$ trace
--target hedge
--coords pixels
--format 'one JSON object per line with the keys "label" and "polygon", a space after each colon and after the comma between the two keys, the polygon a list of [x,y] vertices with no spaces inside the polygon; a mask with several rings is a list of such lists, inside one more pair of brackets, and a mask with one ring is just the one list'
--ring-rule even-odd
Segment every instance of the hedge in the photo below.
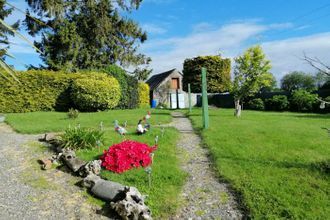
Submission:
{"label": "hedge", "polygon": [[208,92],[213,93],[217,93],[222,92],[229,91],[231,84],[231,78],[230,74],[231,70],[231,61],[227,58],[223,58],[219,56],[201,56],[191,59],[187,59],[184,61],[183,72],[183,87],[184,91],[188,91],[188,85],[190,82],[191,88],[192,93],[201,93],[201,70],[204,66],[207,70],[207,86]]}
{"label": "hedge", "polygon": [[105,74],[97,73],[92,73],[85,78],[80,78],[72,82],[72,90],[71,95],[74,105],[81,111],[93,111],[111,109],[115,108],[118,104],[120,99],[120,87],[118,81],[113,77],[109,77]]}
{"label": "hedge", "polygon": [[56,72],[44,70],[29,70],[31,71],[19,72],[18,71],[17,76],[20,82],[5,80],[7,79],[0,78],[0,112],[6,113],[13,112],[22,112],[45,111],[67,111],[70,107],[74,107],[70,95],[72,82],[79,78],[81,78],[86,74],[69,74],[62,72]]}
{"label": "hedge", "polygon": [[120,85],[121,91],[121,98],[117,107],[117,108],[124,109],[130,109],[137,108],[139,100],[138,99],[138,80],[133,76],[127,74],[121,67],[115,65],[111,65],[104,69],[105,72],[111,76],[115,77],[118,81]]}
{"label": "hedge", "polygon": [[143,82],[139,82],[138,88],[139,100],[139,107],[149,107],[150,105],[150,98],[149,94],[150,90],[149,85]]}

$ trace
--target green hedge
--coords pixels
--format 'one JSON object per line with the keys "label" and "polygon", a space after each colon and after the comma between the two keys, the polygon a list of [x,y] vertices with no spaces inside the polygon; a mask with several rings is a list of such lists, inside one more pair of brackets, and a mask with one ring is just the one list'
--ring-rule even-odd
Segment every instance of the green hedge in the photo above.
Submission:
{"label": "green hedge", "polygon": [[80,78],[74,81],[73,80],[71,96],[74,104],[79,110],[84,111],[93,111],[111,109],[115,108],[118,104],[120,99],[120,87],[118,81],[113,77],[109,77],[105,74],[97,73],[92,73],[85,78]]}
{"label": "green hedge", "polygon": [[69,74],[62,72],[57,72],[42,70],[32,70],[30,71],[18,72],[17,76],[20,82],[5,80],[7,79],[0,78],[0,112],[8,113],[11,112],[23,112],[46,111],[67,111],[70,107],[74,107],[70,95],[72,82],[79,78],[83,77],[86,74]]}
{"label": "green hedge", "polygon": [[150,90],[149,85],[143,82],[139,82],[138,88],[139,100],[139,107],[149,107],[150,105]]}
{"label": "green hedge", "polygon": [[121,91],[121,98],[117,108],[124,109],[130,109],[137,108],[138,106],[139,99],[138,98],[138,80],[133,76],[127,74],[121,67],[115,65],[111,65],[104,69],[105,72],[111,76],[115,77],[118,81],[120,85]]}

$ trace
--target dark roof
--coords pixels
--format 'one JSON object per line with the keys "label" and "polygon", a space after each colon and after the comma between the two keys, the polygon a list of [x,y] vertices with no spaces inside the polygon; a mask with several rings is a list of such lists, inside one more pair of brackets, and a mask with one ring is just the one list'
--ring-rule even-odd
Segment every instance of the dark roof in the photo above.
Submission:
{"label": "dark roof", "polygon": [[[175,69],[174,69],[158,74],[154,75],[145,82],[149,85],[151,91],[152,90],[153,90],[159,86],[163,81],[164,80],[171,74],[177,70]],[[179,73],[181,74],[180,71]]]}

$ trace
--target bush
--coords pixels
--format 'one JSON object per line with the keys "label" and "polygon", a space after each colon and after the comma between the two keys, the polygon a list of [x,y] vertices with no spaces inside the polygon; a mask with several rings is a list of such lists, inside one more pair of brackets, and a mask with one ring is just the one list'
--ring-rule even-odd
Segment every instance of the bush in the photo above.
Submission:
{"label": "bush", "polygon": [[97,147],[98,144],[101,145],[104,143],[104,134],[103,132],[99,130],[76,127],[74,128],[68,128],[65,132],[65,133],[60,136],[60,146],[64,148],[69,148],[74,150],[81,149],[91,149]]}
{"label": "bush", "polygon": [[251,100],[246,104],[248,104],[248,108],[254,110],[264,110],[265,108],[263,100],[259,98],[256,98]]}
{"label": "bush", "polygon": [[118,81],[120,85],[121,91],[121,98],[117,108],[124,109],[130,108],[129,109],[137,108],[139,100],[138,99],[138,80],[134,78],[134,77],[127,74],[126,73],[123,69],[115,65],[111,65],[104,69],[104,71],[109,75],[115,77]]}
{"label": "bush", "polygon": [[269,99],[266,99],[265,101],[266,109],[269,110],[278,111],[282,111],[287,110],[289,106],[289,102],[286,96],[284,95],[276,95]]}
{"label": "bush", "polygon": [[207,84],[208,92],[215,93],[229,91],[231,83],[230,79],[231,63],[230,59],[221,58],[220,56],[201,56],[191,59],[187,59],[184,61],[183,74],[183,89],[188,92],[188,83],[192,84],[191,85],[191,91],[195,93],[201,93],[201,67],[207,68]]}
{"label": "bush", "polygon": [[70,108],[67,114],[68,118],[71,119],[76,119],[79,115],[79,111],[75,109],[71,108]]}
{"label": "bush", "polygon": [[317,102],[316,97],[317,99],[317,95],[316,94],[312,94],[305,90],[301,90],[301,89],[293,92],[290,102],[290,106],[293,111],[297,111],[301,112],[312,111],[313,109],[313,105]]}
{"label": "bush", "polygon": [[109,77],[100,73],[97,75],[93,75],[93,74],[88,77],[75,80],[72,85],[72,91],[71,96],[74,103],[77,108],[81,111],[93,111],[111,109],[115,108],[118,104],[120,99],[120,89],[118,81],[114,77]]}
{"label": "bush", "polygon": [[150,105],[150,94],[149,94],[150,92],[149,85],[143,82],[140,82],[138,86],[139,102],[139,107],[149,107]]}
{"label": "bush", "polygon": [[18,72],[17,77],[21,83],[0,78],[0,112],[22,112],[45,111],[51,111],[55,110],[60,111],[66,111],[71,107],[70,88],[72,81],[80,76],[77,74],[66,74],[62,72],[57,72],[42,70],[43,71],[31,70],[32,71]]}

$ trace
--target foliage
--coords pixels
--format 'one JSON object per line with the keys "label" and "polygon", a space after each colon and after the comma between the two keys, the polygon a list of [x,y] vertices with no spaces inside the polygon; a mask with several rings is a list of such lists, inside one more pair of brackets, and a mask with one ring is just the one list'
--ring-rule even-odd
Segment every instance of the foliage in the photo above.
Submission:
{"label": "foliage", "polygon": [[294,91],[290,100],[290,105],[292,110],[295,111],[303,112],[306,111],[312,111],[313,107],[314,104],[317,103],[317,96],[316,94],[312,94],[305,90],[301,89]]}
{"label": "foliage", "polygon": [[140,81],[144,81],[148,79],[149,76],[152,71],[152,70],[146,68],[140,69],[142,68],[136,68],[133,73],[135,78]]}
{"label": "foliage", "polygon": [[183,89],[188,92],[188,83],[192,84],[191,85],[191,91],[197,93],[201,93],[201,70],[204,66],[207,70],[207,88],[208,92],[215,93],[229,91],[231,83],[230,80],[231,63],[230,59],[226,58],[222,58],[219,56],[199,56],[192,59],[187,59],[184,61],[183,74]]}
{"label": "foliage", "polygon": [[78,118],[79,114],[79,111],[77,109],[71,108],[70,108],[67,114],[68,118],[70,119],[74,119]]}
{"label": "foliage", "polygon": [[135,168],[139,168],[140,166],[145,167],[149,166],[152,162],[152,159],[150,155],[157,147],[150,147],[146,144],[130,140],[126,140],[120,143],[112,145],[100,158],[102,162],[102,166],[107,170],[112,171],[116,173],[122,173],[128,170]]}
{"label": "foliage", "polygon": [[71,95],[74,103],[77,108],[82,111],[93,111],[111,109],[115,108],[118,104],[120,99],[120,87],[118,82],[115,78],[106,76],[107,75],[96,74],[98,75],[92,74],[85,78],[81,78],[74,81],[72,85],[72,91]]}
{"label": "foliage", "polygon": [[271,67],[270,62],[266,57],[262,50],[261,46],[257,46],[249,48],[243,55],[236,58],[235,59],[234,80],[233,85],[232,92],[236,100],[241,100],[249,96],[253,96],[256,93],[263,87],[270,86],[273,80],[273,76],[269,71]]}
{"label": "foliage", "polygon": [[120,85],[121,91],[121,98],[117,107],[121,109],[130,109],[137,108],[138,106],[138,80],[134,77],[130,75],[127,74],[123,69],[116,65],[109,65],[108,67],[104,69],[105,72],[110,75],[116,78],[118,81]]}
{"label": "foliage", "polygon": [[319,72],[314,76],[316,87],[320,89],[330,89],[330,76],[323,74],[325,73]]}
{"label": "foliage", "polygon": [[294,90],[303,89],[308,91],[312,91],[316,89],[316,83],[315,78],[311,75],[303,72],[295,71],[284,76],[281,80],[281,88],[286,91],[293,92]]}
{"label": "foliage", "polygon": [[[142,0],[134,0],[130,1],[124,0],[101,0],[77,1],[65,0],[61,1],[45,0],[31,0],[27,1],[30,8],[26,17],[25,22],[30,34],[34,36],[38,34],[42,36],[41,41],[35,44],[42,52],[41,57],[49,69],[56,70],[76,71],[78,69],[100,69],[105,67],[110,64],[119,63],[123,65],[134,65],[147,64],[151,59],[142,54],[137,53],[138,46],[147,39],[146,33],[140,28],[136,22],[126,16],[122,18],[120,11],[124,14],[138,8]],[[34,15],[45,24],[42,24],[29,16]]]}
{"label": "foliage", "polygon": [[289,106],[289,102],[287,96],[283,95],[276,95],[271,98],[265,100],[266,109],[268,110],[281,111],[287,110]]}
{"label": "foliage", "polygon": [[149,94],[150,92],[149,85],[143,82],[139,82],[138,86],[139,102],[139,107],[145,107],[150,106],[150,94]]}
{"label": "foliage", "polygon": [[98,142],[103,145],[104,141],[104,132],[101,131],[96,129],[91,129],[76,127],[72,128],[70,128],[66,129],[64,133],[60,136],[60,139],[61,147],[65,148],[69,148],[74,150],[81,149],[89,149],[96,148],[97,146],[97,142]]}
{"label": "foliage", "polygon": [[[245,115],[239,120],[232,119],[232,109],[210,109],[210,126],[208,130],[202,132],[203,143],[208,147],[218,173],[224,180],[228,181],[232,188],[240,195],[241,204],[247,208],[249,214],[248,219],[327,219],[330,214],[329,203],[329,176],[310,168],[312,163],[329,160],[330,151],[328,133],[319,128],[330,123],[330,114],[309,114],[282,112],[284,113],[251,111],[245,111]],[[202,126],[201,109],[194,109],[190,117],[196,130],[201,130]],[[323,169],[327,166],[321,165],[319,168]]]}
{"label": "foliage", "polygon": [[79,76],[75,74],[64,74],[63,72],[43,71],[39,71],[31,70],[33,71],[19,72],[16,74],[20,83],[13,83],[0,77],[0,112],[22,112],[45,111],[59,110],[66,111],[71,107],[70,88],[71,82]]}
{"label": "foliage", "polygon": [[263,100],[260,98],[256,98],[251,100],[248,102],[248,108],[254,110],[264,110],[265,108],[265,106]]}

